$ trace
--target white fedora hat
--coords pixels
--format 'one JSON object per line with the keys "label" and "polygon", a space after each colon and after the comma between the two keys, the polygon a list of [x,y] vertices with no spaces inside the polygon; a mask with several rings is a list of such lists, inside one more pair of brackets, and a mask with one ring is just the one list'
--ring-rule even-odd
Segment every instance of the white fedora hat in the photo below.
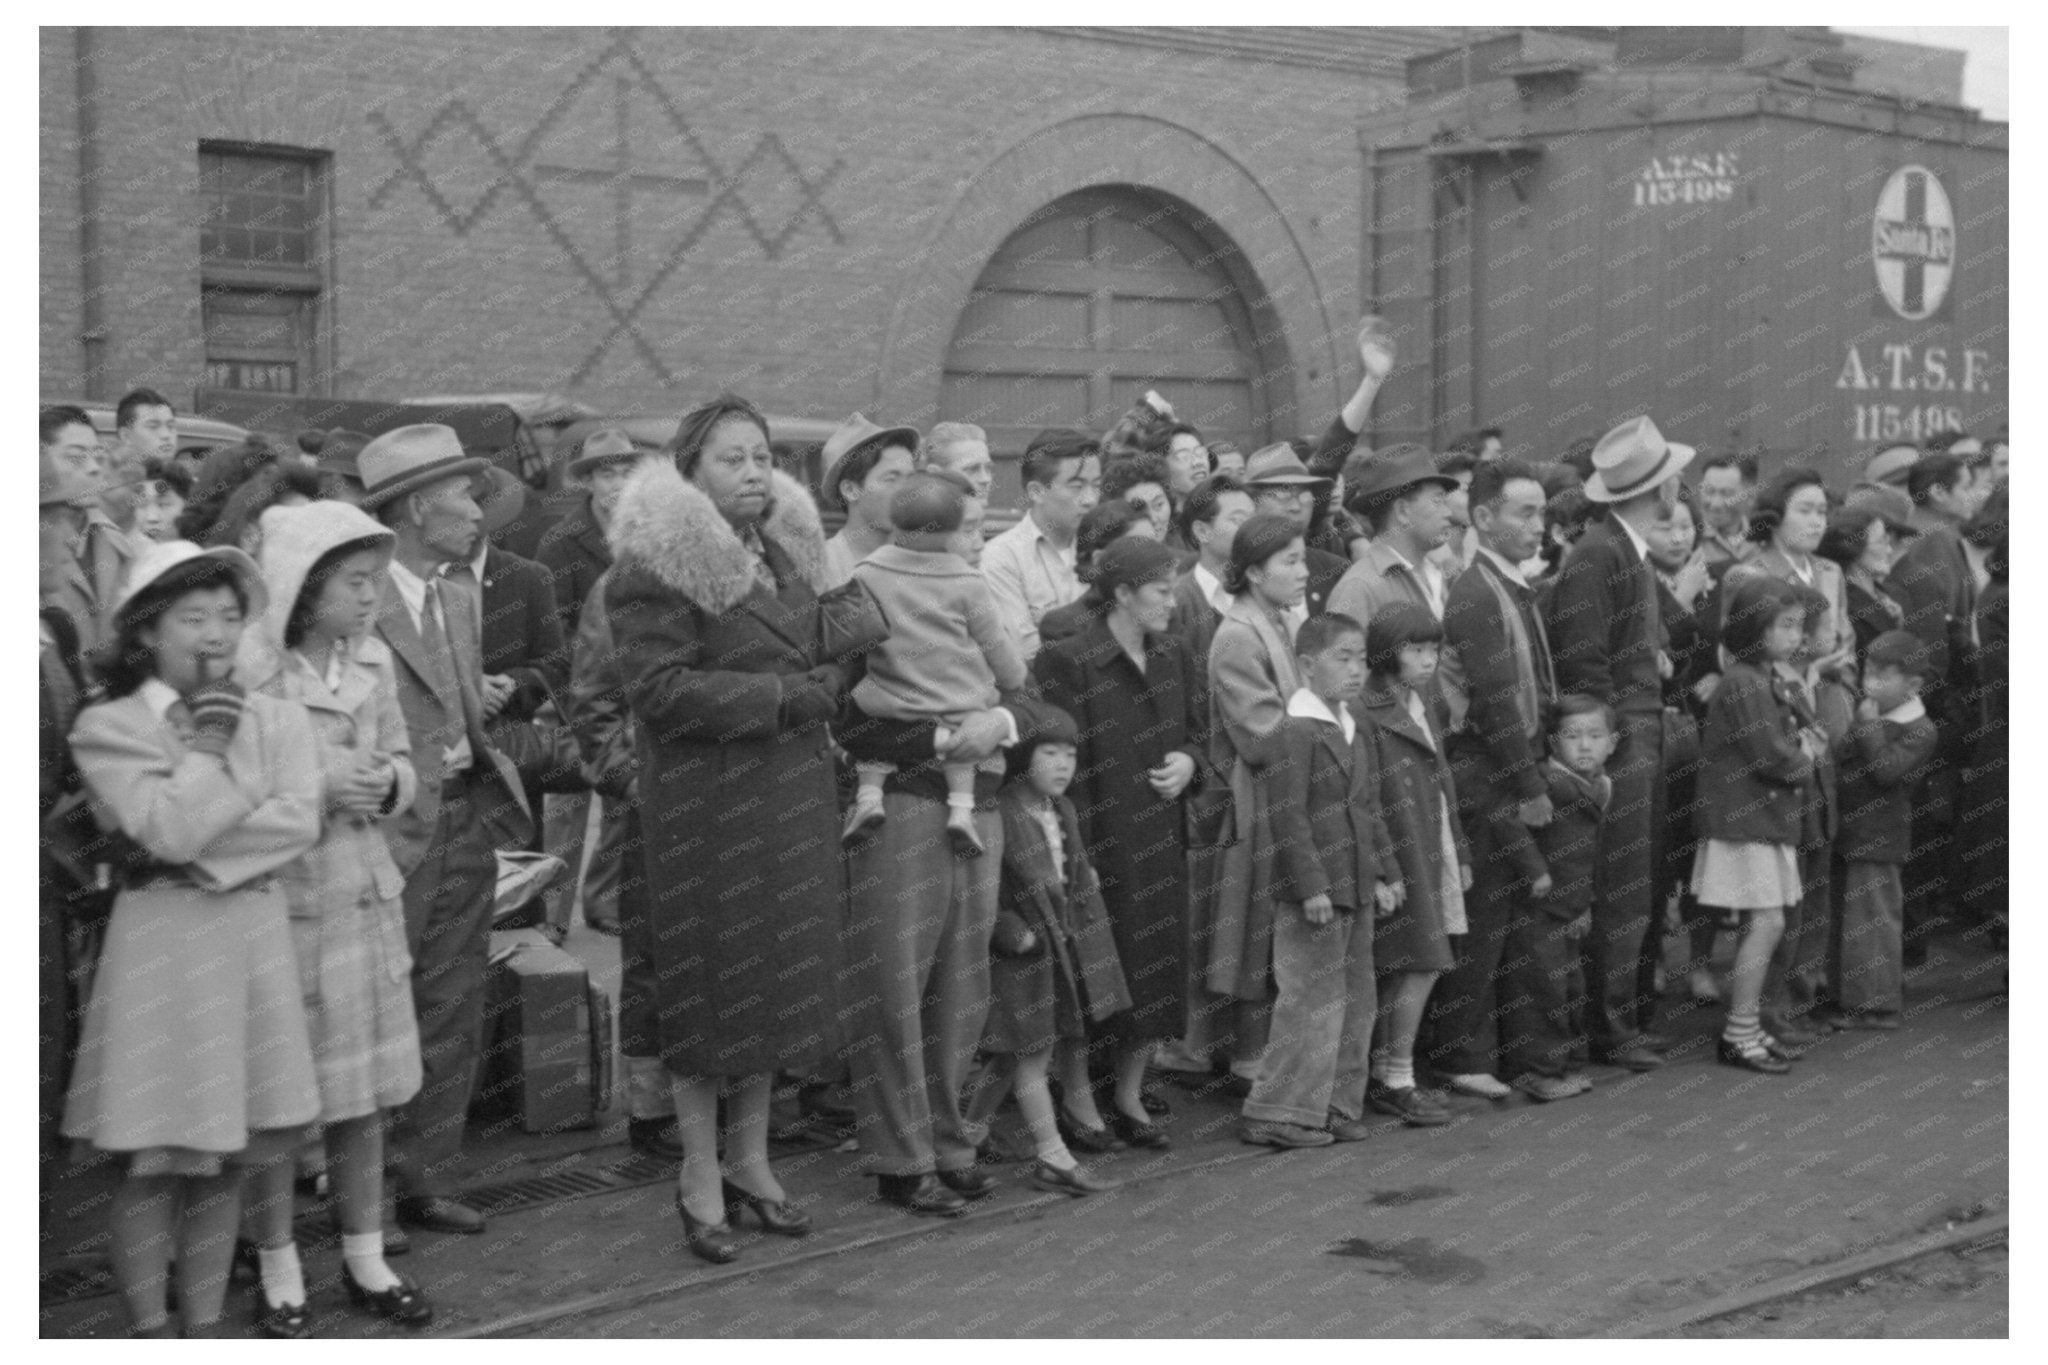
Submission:
{"label": "white fedora hat", "polygon": [[1696,456],[1695,448],[1666,440],[1650,418],[1646,414],[1621,423],[1600,438],[1591,457],[1595,472],[1582,489],[1588,500],[1601,503],[1619,502],[1653,489],[1683,469]]}

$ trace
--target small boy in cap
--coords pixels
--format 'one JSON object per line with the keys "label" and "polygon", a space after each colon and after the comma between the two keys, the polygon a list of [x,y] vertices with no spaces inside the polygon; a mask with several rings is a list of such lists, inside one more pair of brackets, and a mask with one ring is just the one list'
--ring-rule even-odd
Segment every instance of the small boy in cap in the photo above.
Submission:
{"label": "small boy in cap", "polygon": [[[868,716],[901,720],[937,719],[941,750],[967,714],[996,706],[1000,692],[1022,687],[1027,675],[1021,655],[1004,629],[986,579],[949,547],[964,518],[973,486],[951,471],[926,471],[907,476],[889,501],[893,538],[854,567],[853,576],[874,596],[888,625],[888,637],[866,657],[866,674],[851,693],[854,703]],[[943,763],[948,790],[948,833],[959,855],[977,858],[985,849],[974,826],[973,763]],[[858,765],[859,788],[842,837],[855,839],[884,820],[883,785],[893,765],[864,761]]]}
{"label": "small boy in cap", "polygon": [[1903,903],[1902,867],[1912,847],[1912,793],[1934,756],[1938,736],[1921,700],[1921,691],[1934,671],[1930,646],[1909,632],[1894,629],[1875,638],[1866,653],[1856,723],[1843,747],[1837,855],[1846,867],[1840,884],[1840,949],[1834,995],[1840,1006],[1825,1019],[1836,1028],[1897,1029],[1903,1009],[1902,959]]}

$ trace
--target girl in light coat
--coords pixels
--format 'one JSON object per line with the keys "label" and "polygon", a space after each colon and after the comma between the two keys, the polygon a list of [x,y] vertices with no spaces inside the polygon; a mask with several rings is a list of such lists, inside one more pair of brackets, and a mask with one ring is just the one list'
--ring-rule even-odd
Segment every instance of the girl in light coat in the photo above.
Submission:
{"label": "girl in light coat", "polygon": [[1229,775],[1232,829],[1228,845],[1220,850],[1204,919],[1192,933],[1198,961],[1206,961],[1208,991],[1241,1003],[1231,1027],[1234,1071],[1249,1081],[1264,1041],[1250,1005],[1270,999],[1274,888],[1277,877],[1277,845],[1265,792],[1253,778],[1285,754],[1283,732],[1287,700],[1301,686],[1292,643],[1297,614],[1307,592],[1309,569],[1300,528],[1279,514],[1258,514],[1245,521],[1235,534],[1226,586],[1236,596],[1216,629],[1208,660],[1211,760],[1216,771]]}
{"label": "girl in light coat", "polygon": [[184,1336],[218,1335],[240,1204],[241,1166],[289,1155],[319,1112],[320,1100],[279,872],[312,847],[319,835],[321,792],[315,741],[304,707],[247,692],[229,673],[246,614],[265,603],[258,569],[243,551],[172,541],[153,544],[135,560],[114,611],[116,637],[99,669],[109,699],[84,710],[72,732],[72,749],[102,825],[111,831],[122,888],[113,906],[66,1106],[64,1133],[125,1158],[125,1172],[109,1206],[112,1269],[134,1336],[177,1336],[166,1310],[166,1285],[174,1252]]}
{"label": "girl in light coat", "polygon": [[[421,1326],[432,1314],[423,1294],[384,1263],[381,1204],[384,1114],[415,1095],[423,1080],[401,897],[404,883],[384,838],[381,821],[412,803],[416,781],[389,648],[371,633],[395,540],[393,533],[348,503],[319,501],[266,511],[261,522],[261,565],[271,597],[265,615],[243,638],[237,673],[254,690],[305,706],[317,735],[323,806],[320,842],[285,873],[291,927],[320,1087],[321,1113],[343,1249],[345,1283],[354,1301],[404,1325]],[[291,1162],[279,1161],[250,1171],[248,1199],[263,1286],[256,1322],[270,1336],[299,1337],[307,1332],[306,1294],[292,1235]]]}

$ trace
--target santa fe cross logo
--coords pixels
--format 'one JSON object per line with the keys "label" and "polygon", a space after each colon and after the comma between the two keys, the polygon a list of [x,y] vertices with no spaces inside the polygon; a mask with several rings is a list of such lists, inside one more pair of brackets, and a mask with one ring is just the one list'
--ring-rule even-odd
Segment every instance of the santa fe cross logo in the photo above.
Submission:
{"label": "santa fe cross logo", "polygon": [[1937,312],[1949,290],[1955,266],[1955,220],[1950,201],[1939,179],[1924,166],[1907,165],[1893,172],[1879,194],[1873,217],[1873,261],[1880,290],[1892,310],[1907,320],[1923,320]]}

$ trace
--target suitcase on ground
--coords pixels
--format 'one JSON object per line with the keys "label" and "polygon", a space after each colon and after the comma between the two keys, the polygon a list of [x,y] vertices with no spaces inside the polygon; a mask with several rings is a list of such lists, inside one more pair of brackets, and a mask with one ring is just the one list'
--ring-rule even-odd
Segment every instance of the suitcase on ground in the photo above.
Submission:
{"label": "suitcase on ground", "polygon": [[609,995],[591,982],[585,966],[535,929],[493,932],[486,978],[485,1052],[471,1114],[486,1121],[517,1121],[527,1133],[545,1133],[597,1125],[609,1106],[612,1072],[613,1018]]}

